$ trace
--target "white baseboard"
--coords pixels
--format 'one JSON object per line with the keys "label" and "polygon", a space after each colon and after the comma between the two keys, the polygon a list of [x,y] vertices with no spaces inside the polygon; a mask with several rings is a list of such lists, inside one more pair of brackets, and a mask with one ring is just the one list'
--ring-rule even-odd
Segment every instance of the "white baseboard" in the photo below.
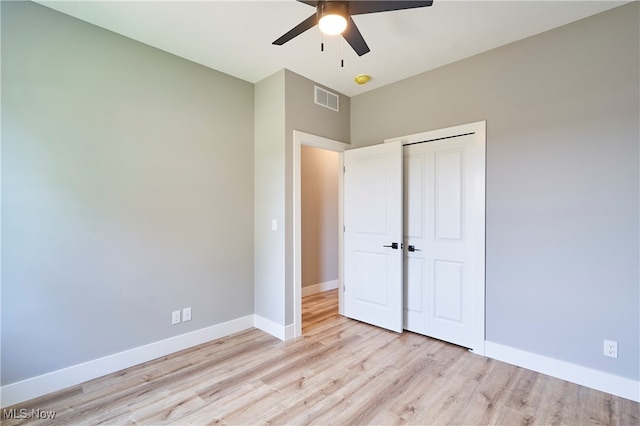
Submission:
{"label": "white baseboard", "polygon": [[249,315],[237,319],[173,337],[94,360],[55,371],[42,375],[0,387],[0,407],[6,407],[75,385],[176,352],[248,329],[254,326],[254,315]]}
{"label": "white baseboard", "polygon": [[[240,318],[108,356],[0,387],[0,407],[6,407],[75,385],[176,352],[248,329],[253,326],[282,340],[288,340],[294,337],[294,325],[283,326],[258,315],[250,315]],[[640,382],[626,378],[513,348],[492,342],[485,341],[485,356],[618,396],[635,401],[640,403]]]}
{"label": "white baseboard", "polygon": [[286,341],[294,338],[295,336],[295,328],[294,324],[289,324],[291,325],[285,326],[284,331],[284,336],[285,336],[284,340]]}
{"label": "white baseboard", "polygon": [[256,314],[254,317],[254,327],[255,327],[284,341],[294,338],[294,325],[284,326]]}
{"label": "white baseboard", "polygon": [[539,355],[488,341],[485,341],[485,356],[564,380],[631,400],[640,402],[640,381],[636,381],[623,377]]}
{"label": "white baseboard", "polygon": [[303,297],[338,288],[338,283],[339,283],[338,279],[333,280],[308,286],[303,287],[301,292]]}

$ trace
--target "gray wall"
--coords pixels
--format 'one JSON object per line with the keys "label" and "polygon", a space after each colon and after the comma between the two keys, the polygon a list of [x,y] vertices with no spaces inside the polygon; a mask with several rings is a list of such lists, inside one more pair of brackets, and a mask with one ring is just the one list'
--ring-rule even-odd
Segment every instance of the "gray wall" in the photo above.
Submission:
{"label": "gray wall", "polygon": [[[255,211],[254,222],[255,235],[254,240],[255,272],[255,314],[281,325],[285,324],[285,211],[285,114],[285,71],[283,70],[255,84],[255,158],[254,207]],[[272,231],[272,222],[275,218],[278,230]]]}
{"label": "gray wall", "polygon": [[302,287],[338,280],[338,213],[338,193],[339,153],[308,146],[301,146],[301,237]]}
{"label": "gray wall", "polygon": [[[356,146],[375,144],[387,138],[487,119],[486,282],[486,338],[490,341],[636,380],[640,378],[639,328],[640,320],[639,269],[639,20],[638,1],[604,13],[482,54],[352,98],[351,103],[351,143]],[[618,360],[603,357],[603,338],[620,342]]]}
{"label": "gray wall", "polygon": [[[173,56],[29,2],[2,2],[2,381],[3,385],[240,317],[253,314],[253,85]],[[170,311],[189,306],[193,308],[193,321],[175,326],[170,325]]]}

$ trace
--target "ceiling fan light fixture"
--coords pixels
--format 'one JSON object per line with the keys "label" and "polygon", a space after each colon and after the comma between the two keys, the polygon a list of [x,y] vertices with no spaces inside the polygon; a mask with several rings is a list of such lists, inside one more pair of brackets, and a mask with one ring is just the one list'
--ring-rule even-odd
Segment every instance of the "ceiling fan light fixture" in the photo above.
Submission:
{"label": "ceiling fan light fixture", "polygon": [[320,30],[326,35],[334,35],[341,34],[346,28],[347,22],[345,18],[339,15],[324,15],[319,22]]}
{"label": "ceiling fan light fixture", "polygon": [[318,7],[319,20],[318,21],[321,32],[327,35],[335,35],[340,34],[345,30],[347,25],[348,7],[346,3],[337,1],[327,1],[327,2]]}

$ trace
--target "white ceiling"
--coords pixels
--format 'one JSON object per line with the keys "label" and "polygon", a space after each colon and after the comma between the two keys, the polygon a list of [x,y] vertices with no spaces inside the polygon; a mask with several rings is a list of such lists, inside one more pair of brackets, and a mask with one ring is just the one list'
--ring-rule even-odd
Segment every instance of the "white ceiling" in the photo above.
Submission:
{"label": "white ceiling", "polygon": [[[316,26],[282,46],[271,45],[273,41],[315,12],[314,8],[294,0],[219,1],[151,0],[125,1],[86,0],[66,1],[36,1],[51,8],[195,62],[250,82],[255,83],[284,68],[289,69],[350,97],[423,72],[624,4],[629,1],[564,1],[548,0],[526,1],[517,0],[483,1],[435,0],[432,7],[354,16],[354,20],[372,51],[359,58],[341,37],[325,37],[325,52],[320,51],[321,36]],[[352,79],[363,72],[373,77],[367,85],[359,86]],[[344,67],[339,66],[344,57]]]}

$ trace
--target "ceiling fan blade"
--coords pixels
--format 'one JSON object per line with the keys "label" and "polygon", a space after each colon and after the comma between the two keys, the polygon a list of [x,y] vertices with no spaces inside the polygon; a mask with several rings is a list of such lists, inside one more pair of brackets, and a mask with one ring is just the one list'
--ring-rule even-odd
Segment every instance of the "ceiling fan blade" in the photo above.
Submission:
{"label": "ceiling fan blade", "polygon": [[311,28],[317,24],[317,16],[315,13],[309,17],[295,27],[273,42],[272,44],[277,45],[282,45],[287,42]]}
{"label": "ceiling fan blade", "polygon": [[318,2],[319,1],[313,1],[297,0],[299,2],[306,4],[310,6],[316,7]]}
{"label": "ceiling fan blade", "polygon": [[370,50],[367,44],[352,18],[350,17],[345,31],[342,34],[344,38],[359,56],[361,56],[369,52]]}
{"label": "ceiling fan blade", "polygon": [[431,6],[433,2],[432,0],[426,1],[395,1],[392,0],[388,1],[349,1],[349,14],[354,15],[400,10]]}

